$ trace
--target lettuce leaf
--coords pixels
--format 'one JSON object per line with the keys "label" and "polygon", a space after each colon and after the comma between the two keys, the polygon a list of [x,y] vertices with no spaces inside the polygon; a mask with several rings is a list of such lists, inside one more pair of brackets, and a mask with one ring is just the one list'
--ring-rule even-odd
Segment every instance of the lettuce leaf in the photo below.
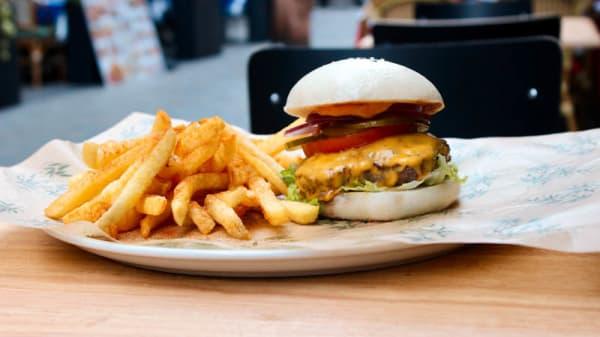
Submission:
{"label": "lettuce leaf", "polygon": [[307,203],[318,206],[319,202],[317,198],[310,199],[306,199],[301,193],[296,184],[295,179],[295,173],[296,167],[292,165],[279,173],[282,179],[287,186],[287,192],[286,199],[292,201],[298,201]]}
{"label": "lettuce leaf", "polygon": [[292,165],[291,166],[284,170],[280,172],[280,175],[285,184],[288,186],[292,184],[295,184],[295,174],[296,166]]}
{"label": "lettuce leaf", "polygon": [[401,185],[390,188],[381,187],[370,181],[365,180],[359,181],[355,181],[348,185],[341,188],[342,191],[347,192],[376,192],[386,190],[407,190],[414,189],[422,185],[425,186],[431,186],[443,183],[447,180],[453,181],[459,183],[464,183],[467,178],[465,177],[460,177],[458,173],[458,167],[453,163],[449,163],[443,155],[438,155],[437,160],[437,168],[427,175],[424,179],[412,181]]}
{"label": "lettuce leaf", "polygon": [[447,180],[449,180],[458,183],[463,183],[467,181],[467,177],[460,177],[458,173],[458,167],[453,163],[447,162],[446,158],[442,155],[438,155],[437,160],[437,168],[428,175],[423,181],[426,186],[430,186],[440,184]]}
{"label": "lettuce leaf", "polygon": [[382,190],[384,189],[380,187],[376,184],[370,181],[366,180],[357,180],[352,182],[348,185],[342,187],[341,190],[345,192],[377,192]]}
{"label": "lettuce leaf", "polygon": [[[467,177],[459,177],[458,168],[454,163],[449,163],[443,155],[437,155],[437,167],[423,179],[413,181],[397,186],[391,188],[381,187],[375,183],[367,180],[356,180],[347,185],[341,187],[341,191],[346,192],[377,192],[387,190],[407,190],[414,189],[420,186],[431,186],[440,184],[448,180],[463,184],[467,179]],[[295,182],[295,166],[291,166],[287,169],[281,171],[280,175],[288,187],[286,199],[293,201],[300,201],[316,205],[320,204],[317,199],[304,199]]]}

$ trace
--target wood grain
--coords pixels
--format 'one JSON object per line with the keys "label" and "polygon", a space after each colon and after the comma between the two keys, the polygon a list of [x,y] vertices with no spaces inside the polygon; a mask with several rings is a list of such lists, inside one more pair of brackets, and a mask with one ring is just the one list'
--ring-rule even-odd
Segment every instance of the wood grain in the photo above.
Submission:
{"label": "wood grain", "polygon": [[510,246],[474,245],[426,262],[374,271],[332,276],[278,279],[233,279],[180,276],[132,268],[89,254],[50,238],[38,230],[0,225],[0,336],[61,336],[74,335],[97,336],[322,336],[464,336],[600,336],[600,254],[567,254]]}

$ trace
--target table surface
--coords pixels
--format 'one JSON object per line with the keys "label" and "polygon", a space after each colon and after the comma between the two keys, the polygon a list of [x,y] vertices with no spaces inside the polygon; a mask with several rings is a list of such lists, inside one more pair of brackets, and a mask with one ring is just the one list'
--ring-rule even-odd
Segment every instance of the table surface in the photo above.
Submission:
{"label": "table surface", "polygon": [[112,262],[69,246],[47,236],[39,230],[0,224],[0,336],[99,335],[142,335],[279,336],[399,336],[439,336],[462,335],[491,336],[600,336],[600,254],[569,254],[512,246],[473,245],[429,261],[386,269],[333,276],[269,279],[232,279],[183,276],[142,270]]}

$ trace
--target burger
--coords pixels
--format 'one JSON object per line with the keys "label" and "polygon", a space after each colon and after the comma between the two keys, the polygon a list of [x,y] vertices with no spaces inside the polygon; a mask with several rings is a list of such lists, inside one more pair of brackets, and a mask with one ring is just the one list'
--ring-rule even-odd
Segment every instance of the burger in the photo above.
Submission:
{"label": "burger", "polygon": [[457,200],[462,180],[455,165],[451,163],[450,149],[446,141],[428,133],[431,118],[445,107],[438,89],[426,78],[408,67],[383,60],[360,58],[339,60],[317,68],[300,79],[290,91],[284,109],[286,113],[304,119],[304,123],[285,130],[290,139],[286,146],[289,150],[302,149],[307,157],[297,166],[284,171],[282,175],[288,186],[288,198],[320,204],[323,216],[340,219],[385,221],[404,218],[445,209]]}

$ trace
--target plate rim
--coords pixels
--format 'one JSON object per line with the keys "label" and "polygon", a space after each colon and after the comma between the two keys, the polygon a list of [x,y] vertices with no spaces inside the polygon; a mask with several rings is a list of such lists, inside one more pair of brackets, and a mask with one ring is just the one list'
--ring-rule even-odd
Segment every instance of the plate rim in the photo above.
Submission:
{"label": "plate rim", "polygon": [[119,254],[133,256],[169,259],[220,261],[243,260],[247,261],[256,260],[274,260],[327,258],[379,253],[394,250],[407,249],[419,246],[446,245],[454,245],[459,246],[464,245],[459,243],[437,243],[413,244],[396,241],[376,241],[380,244],[365,245],[332,249],[317,249],[306,247],[289,249],[281,248],[259,248],[255,249],[241,248],[237,249],[175,248],[120,243],[101,240],[79,235],[71,235],[53,228],[41,228],[45,233],[58,240],[79,247]]}

